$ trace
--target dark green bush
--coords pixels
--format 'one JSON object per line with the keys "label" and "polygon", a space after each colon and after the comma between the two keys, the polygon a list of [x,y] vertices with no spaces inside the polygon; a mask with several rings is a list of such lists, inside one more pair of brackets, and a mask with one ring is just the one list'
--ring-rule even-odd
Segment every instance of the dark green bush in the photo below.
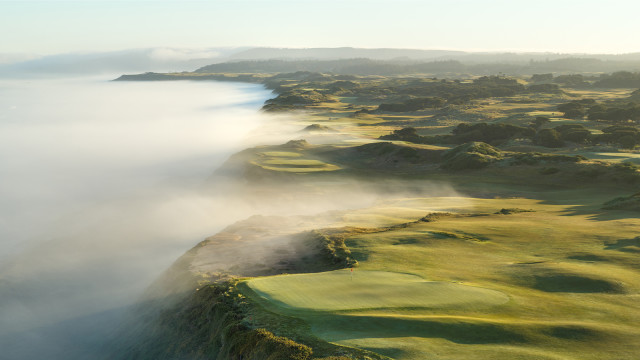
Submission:
{"label": "dark green bush", "polygon": [[536,144],[543,146],[552,148],[556,148],[564,146],[564,142],[562,139],[561,134],[557,131],[553,129],[543,129],[538,132],[534,140]]}
{"label": "dark green bush", "polygon": [[458,170],[468,170],[479,169],[487,166],[491,163],[499,160],[502,156],[501,152],[488,144],[480,142],[474,142],[470,143],[464,144],[448,151],[443,156],[445,161],[440,165],[444,169],[457,171]]}

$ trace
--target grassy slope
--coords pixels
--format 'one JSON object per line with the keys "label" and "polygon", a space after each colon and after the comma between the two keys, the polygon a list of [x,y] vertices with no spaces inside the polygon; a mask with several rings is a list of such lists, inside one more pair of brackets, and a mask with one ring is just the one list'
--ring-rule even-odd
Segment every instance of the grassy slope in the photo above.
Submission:
{"label": "grassy slope", "polygon": [[[572,358],[577,359],[634,358],[640,346],[635,340],[640,333],[636,325],[640,318],[640,309],[637,303],[640,280],[636,248],[624,241],[636,237],[640,221],[623,212],[601,213],[598,209],[599,197],[590,200],[586,191],[545,194],[547,199],[468,199],[465,204],[457,207],[457,212],[480,214],[484,216],[445,217],[433,222],[425,222],[394,230],[353,236],[346,241],[360,262],[352,287],[338,280],[349,276],[340,272],[255,279],[250,282],[251,288],[271,302],[271,310],[305,319],[319,337],[343,345],[361,347],[400,359],[444,358],[449,359],[523,358]],[[459,303],[465,285],[497,291],[509,295],[509,303],[490,306],[478,298],[463,304]],[[409,273],[450,286],[448,296],[434,296],[427,288],[413,288],[422,281],[403,273]],[[493,214],[502,208],[522,208],[536,211],[503,215]],[[428,200],[404,200],[404,206]],[[252,294],[263,304],[265,299]]]}

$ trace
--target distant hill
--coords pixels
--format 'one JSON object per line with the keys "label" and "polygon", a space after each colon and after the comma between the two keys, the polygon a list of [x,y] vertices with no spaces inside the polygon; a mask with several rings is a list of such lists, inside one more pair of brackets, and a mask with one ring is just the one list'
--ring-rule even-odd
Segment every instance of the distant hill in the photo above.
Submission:
{"label": "distant hill", "polygon": [[235,61],[213,64],[200,68],[195,72],[204,73],[222,73],[226,72],[247,73],[275,73],[303,71],[358,75],[396,75],[431,74],[435,76],[457,74],[490,75],[502,73],[509,75],[529,75],[543,73],[570,74],[581,73],[607,73],[619,71],[640,71],[640,61],[607,61],[591,58],[562,58],[554,60],[535,61],[531,60],[519,63],[509,62],[497,62],[475,63],[452,60],[425,61],[400,59],[396,60],[378,60],[362,58],[352,58],[350,59],[318,60],[273,59],[269,60],[251,60]]}
{"label": "distant hill", "polygon": [[[34,56],[25,60],[4,53],[3,58],[7,59],[4,64],[0,64],[0,76],[7,77],[37,75],[67,75],[108,74],[128,72],[143,72],[154,71],[158,72],[191,71],[203,66],[226,60],[229,54],[243,49],[229,49],[221,48],[199,49],[153,48],[147,49],[137,49],[109,52],[81,53],[72,53],[42,56],[38,57]],[[10,59],[16,59],[13,63]]]}
{"label": "distant hill", "polygon": [[236,53],[229,57],[233,60],[270,60],[268,59],[327,60],[363,58],[378,60],[413,59],[428,60],[433,60],[458,56],[462,56],[468,53],[461,51],[438,50],[397,49],[389,48],[368,49],[348,47],[334,48],[305,48],[301,49],[285,48],[270,48],[263,47],[250,49]]}
{"label": "distant hill", "polygon": [[618,54],[557,53],[545,52],[475,52],[447,50],[396,49],[392,48],[379,48],[369,49],[348,47],[334,48],[274,48],[260,47],[245,50],[234,53],[229,56],[229,60],[330,60],[364,58],[375,60],[411,60],[432,61],[455,60],[470,64],[485,63],[527,63],[531,61],[550,61],[569,58],[586,58],[604,61],[627,62],[640,62],[640,53]]}
{"label": "distant hill", "polygon": [[395,49],[388,48],[368,49],[347,47],[337,48],[310,48],[302,49],[261,47],[257,48],[218,48],[196,49],[162,48],[136,49],[108,52],[84,53],[73,53],[43,56],[19,54],[0,54],[0,77],[29,76],[107,74],[122,73],[195,71],[202,72],[226,72],[267,73],[300,71],[331,72],[341,74],[383,75],[424,74],[465,74],[490,75],[500,73],[518,75],[529,75],[539,73],[608,73],[618,71],[640,71],[640,53],[614,55],[598,54],[520,53],[498,53],[443,50]]}

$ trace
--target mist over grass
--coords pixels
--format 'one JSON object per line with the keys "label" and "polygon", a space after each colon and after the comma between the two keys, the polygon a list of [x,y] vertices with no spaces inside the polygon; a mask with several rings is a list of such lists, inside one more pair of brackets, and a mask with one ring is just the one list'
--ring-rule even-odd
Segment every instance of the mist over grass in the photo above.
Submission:
{"label": "mist over grass", "polygon": [[[82,358],[86,354],[67,345],[82,347],[84,338],[73,340],[80,332],[95,337],[116,317],[95,315],[123,307],[134,301],[156,276],[186,250],[241,214],[222,208],[221,194],[204,193],[201,185],[229,155],[248,146],[247,135],[268,119],[257,111],[269,93],[259,86],[235,84],[176,82],[170,83],[114,83],[101,79],[2,81],[0,85],[3,95],[0,99],[0,299],[0,344],[5,358],[32,358],[36,354],[47,353],[49,358]],[[78,327],[77,319],[88,318],[82,327]]]}
{"label": "mist over grass", "polygon": [[[147,287],[182,254],[199,242],[235,222],[256,215],[306,215],[313,218],[316,214],[338,210],[366,208],[389,197],[402,197],[408,185],[372,179],[368,184],[344,179],[320,183],[301,183],[295,186],[267,182],[265,186],[244,186],[241,174],[214,173],[232,154],[256,145],[281,144],[292,139],[307,138],[318,144],[330,139],[299,132],[306,125],[302,115],[267,115],[257,110],[271,94],[260,86],[209,82],[110,82],[103,78],[0,81],[0,163],[0,280],[0,359],[29,359],[46,357],[52,359],[100,359],[102,341],[112,335],[129,305],[135,303]],[[421,191],[456,194],[449,187],[426,190],[421,183]],[[373,225],[387,220],[372,217]]]}

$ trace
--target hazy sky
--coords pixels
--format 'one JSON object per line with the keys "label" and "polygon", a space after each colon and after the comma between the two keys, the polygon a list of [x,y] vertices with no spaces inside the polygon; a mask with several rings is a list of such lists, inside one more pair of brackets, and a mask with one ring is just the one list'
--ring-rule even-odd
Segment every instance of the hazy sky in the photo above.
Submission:
{"label": "hazy sky", "polygon": [[531,1],[509,0],[372,0],[225,0],[191,1],[170,0],[158,1],[99,1],[95,0],[73,1],[14,1],[0,0],[0,53],[50,53],[97,51],[159,46],[180,47],[228,47],[251,46],[290,47],[333,47],[346,46],[505,51],[529,51],[616,53],[640,52],[640,44],[636,36],[640,31],[640,3],[636,0],[541,0]]}

